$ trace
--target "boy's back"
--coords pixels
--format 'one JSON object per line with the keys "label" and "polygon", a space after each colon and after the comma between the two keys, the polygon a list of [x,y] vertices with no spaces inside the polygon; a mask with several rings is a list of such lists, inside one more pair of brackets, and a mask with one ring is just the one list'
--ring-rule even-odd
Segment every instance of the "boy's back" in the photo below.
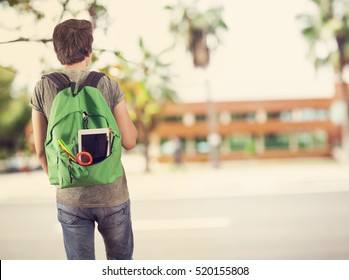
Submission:
{"label": "boy's back", "polygon": [[[63,190],[57,185],[57,200],[61,202],[76,206],[85,207],[100,206],[108,206],[118,204],[127,201],[129,197],[125,172],[123,172],[124,175],[113,183],[89,187],[81,187],[67,188]],[[48,79],[42,79],[37,83],[32,100],[32,106],[44,114],[47,119],[49,118],[53,101],[57,93],[57,89],[53,82]],[[112,108],[124,98],[124,95],[116,81],[113,80],[107,76],[101,77],[101,79],[97,86],[97,87],[101,92],[109,107]],[[71,81],[80,84],[85,81],[90,71],[85,70],[73,70],[63,71],[63,73],[67,75]]]}

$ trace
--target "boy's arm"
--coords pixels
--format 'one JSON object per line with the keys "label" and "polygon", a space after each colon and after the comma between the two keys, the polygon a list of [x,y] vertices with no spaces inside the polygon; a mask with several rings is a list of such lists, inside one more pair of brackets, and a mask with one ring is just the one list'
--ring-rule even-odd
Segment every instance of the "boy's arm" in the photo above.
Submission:
{"label": "boy's arm", "polygon": [[48,173],[47,161],[46,157],[45,148],[44,144],[46,135],[47,127],[47,122],[44,116],[38,111],[34,109],[32,109],[32,121],[33,131],[35,150],[41,166],[47,175]]}
{"label": "boy's arm", "polygon": [[119,127],[122,138],[122,146],[127,150],[131,149],[135,147],[138,134],[137,130],[132,121],[128,112],[125,101],[123,98],[114,108],[113,110],[113,114]]}

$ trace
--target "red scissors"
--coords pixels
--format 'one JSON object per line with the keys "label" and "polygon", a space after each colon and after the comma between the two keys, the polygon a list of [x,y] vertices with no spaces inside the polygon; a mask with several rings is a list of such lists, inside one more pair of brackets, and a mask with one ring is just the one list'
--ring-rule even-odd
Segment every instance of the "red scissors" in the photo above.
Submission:
{"label": "red scissors", "polygon": [[76,162],[81,165],[84,166],[88,166],[92,164],[93,160],[93,159],[90,153],[83,151],[81,152],[79,152],[75,157]]}

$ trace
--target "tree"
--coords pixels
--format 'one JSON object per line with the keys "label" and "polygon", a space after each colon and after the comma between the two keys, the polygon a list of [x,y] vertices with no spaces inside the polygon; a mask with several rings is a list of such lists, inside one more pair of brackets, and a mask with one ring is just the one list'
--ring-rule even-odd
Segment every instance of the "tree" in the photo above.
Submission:
{"label": "tree", "polygon": [[337,75],[339,81],[344,82],[343,74],[345,68],[349,62],[349,1],[345,0],[310,0],[316,6],[316,12],[313,14],[301,14],[296,17],[303,23],[302,33],[309,44],[309,52],[308,54],[316,69],[322,66],[330,64]]}
{"label": "tree", "polygon": [[[337,82],[341,85],[341,94],[347,108],[348,120],[349,118],[349,99],[348,84],[344,78],[344,72],[349,63],[349,0],[310,0],[313,4],[315,8],[315,13],[309,14],[301,14],[296,17],[302,22],[303,26],[302,33],[309,44],[309,52],[308,54],[316,69],[325,65],[331,65],[337,78]],[[348,147],[349,124],[344,128],[343,143],[344,149],[346,153],[345,158],[349,157],[348,151],[346,151],[346,147]]]}
{"label": "tree", "polygon": [[[149,152],[151,131],[153,131],[161,117],[161,109],[165,102],[176,100],[176,93],[171,86],[170,64],[162,62],[162,55],[172,48],[168,48],[158,53],[153,53],[144,45],[142,37],[139,40],[139,46],[142,56],[139,62],[130,62],[120,58],[120,63],[113,68],[118,70],[116,75],[114,75],[115,79],[119,80],[121,86],[126,96],[131,114],[139,133],[139,140],[143,145],[143,152],[145,159],[145,171],[150,172],[150,156]],[[105,69],[109,76],[113,76],[111,69]],[[119,53],[115,54],[120,57]]]}
{"label": "tree", "polygon": [[[32,145],[30,145],[30,119],[29,94],[26,89],[22,89],[17,92],[12,86],[16,74],[16,70],[11,68],[0,68],[0,158],[6,158],[16,152],[25,150],[32,151]],[[0,29],[11,32],[15,38],[5,41],[1,41],[0,44],[10,44],[20,42],[38,42],[47,43],[53,40],[51,37],[45,38],[40,38],[41,34],[32,34],[28,37],[23,37],[23,30],[27,26],[21,25],[21,18],[25,16],[32,19],[33,25],[38,22],[46,19],[45,14],[47,6],[43,5],[43,1],[38,4],[38,1],[30,0],[0,0],[0,10],[4,12],[11,10],[17,12],[17,17],[9,22],[4,21],[0,25]],[[89,1],[77,0],[71,1],[69,0],[58,0],[49,2],[50,5],[54,4],[57,8],[55,16],[49,22],[53,26],[67,16],[79,16],[79,14],[84,12],[88,14],[95,25],[107,26],[106,24],[108,20],[106,9],[95,0],[87,0]],[[72,2],[75,4],[80,3],[80,9],[71,7]]]}
{"label": "tree", "polygon": [[165,9],[171,11],[172,17],[170,24],[170,31],[175,35],[177,40],[184,41],[187,49],[191,53],[193,60],[194,67],[205,67],[209,64],[210,58],[210,49],[212,46],[208,46],[208,39],[215,41],[219,44],[221,42],[219,34],[220,30],[227,30],[228,27],[222,18],[223,7],[216,7],[210,8],[203,12],[198,9],[199,5],[199,1],[195,1],[192,5],[188,5],[182,1],[178,1],[176,5],[172,6],[166,6]]}
{"label": "tree", "polygon": [[[228,29],[227,25],[222,18],[223,7],[213,7],[203,11],[198,10],[199,0],[195,0],[191,6],[179,0],[176,5],[164,7],[171,12],[172,16],[170,23],[170,30],[175,36],[176,40],[184,41],[187,49],[191,54],[193,61],[194,68],[204,68],[208,66],[210,61],[210,53],[212,49],[217,47],[221,42],[219,32]],[[218,149],[219,141],[219,135],[217,134],[216,115],[214,106],[211,99],[209,79],[205,80],[207,95],[207,111],[209,126],[209,131],[208,142],[210,142],[211,150],[211,160],[214,168],[219,166],[219,153]],[[211,45],[213,41],[215,41],[215,45]]]}
{"label": "tree", "polygon": [[25,139],[23,136],[26,125],[30,119],[30,108],[28,105],[29,101],[27,92],[23,92],[17,97],[13,97],[12,83],[13,83],[16,73],[12,68],[0,68],[0,129],[1,133],[0,142],[0,158],[5,158],[11,155],[18,150],[22,150],[25,146]]}
{"label": "tree", "polygon": [[[72,1],[70,0],[63,0],[61,1],[51,1],[50,4],[55,6],[51,6],[50,10],[58,8],[57,13],[52,20],[53,26],[62,21],[63,18],[67,16],[73,17],[77,17],[84,13],[88,13],[89,16],[94,26],[101,25],[100,27],[106,29],[108,26],[108,17],[107,10],[104,5],[100,4],[98,0],[78,0]],[[3,9],[12,8],[18,12],[18,17],[23,14],[31,15],[33,20],[37,22],[46,19],[45,14],[47,6],[38,5],[38,2],[33,0],[0,0],[0,5]],[[22,32],[23,26],[20,25],[16,26],[12,26],[13,32],[15,35],[17,32],[17,38],[7,41],[1,41],[0,44],[14,43],[19,42],[38,42],[47,43],[52,41],[52,38],[40,38],[36,35],[35,38],[27,37],[23,37]],[[72,2],[75,4],[73,7]]]}
{"label": "tree", "polygon": [[[159,111],[163,103],[167,100],[174,98],[175,93],[170,86],[169,64],[164,64],[160,58],[168,49],[158,54],[154,54],[143,45],[142,38],[139,42],[139,46],[143,56],[140,62],[133,63],[123,58],[120,52],[116,50],[94,49],[93,63],[98,59],[100,54],[107,51],[115,54],[120,60],[120,65],[115,66],[120,69],[120,76],[115,76],[120,80],[127,97],[127,100],[132,110],[135,122],[139,131],[139,141],[143,144],[146,161],[146,170],[150,171],[149,162],[149,140],[151,131],[153,130],[159,117]],[[107,9],[96,0],[76,0],[72,1],[68,0],[57,0],[49,2],[57,4],[57,12],[52,20],[52,27],[63,19],[69,16],[76,17],[83,13],[87,12],[89,16],[98,28],[108,28],[108,16]],[[28,13],[37,21],[45,20],[45,12],[41,6],[37,1],[31,0],[17,1],[19,0],[0,0],[0,7],[15,8],[19,13]],[[14,39],[7,41],[0,42],[0,44],[22,42],[39,42],[46,43],[51,41],[51,38],[41,38],[38,33],[30,37],[23,37],[21,31],[21,26],[17,26],[18,33]],[[109,65],[103,70],[112,76],[114,72],[107,71],[112,67]],[[78,2],[80,9],[76,8]],[[45,70],[52,71],[50,68]]]}

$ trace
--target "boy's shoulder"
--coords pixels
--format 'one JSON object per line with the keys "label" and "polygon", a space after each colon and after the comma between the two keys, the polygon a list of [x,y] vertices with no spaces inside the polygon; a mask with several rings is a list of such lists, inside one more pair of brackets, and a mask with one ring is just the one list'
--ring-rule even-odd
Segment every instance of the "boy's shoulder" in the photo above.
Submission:
{"label": "boy's shoulder", "polygon": [[[96,87],[102,92],[105,92],[106,94],[110,94],[115,91],[120,92],[121,91],[120,87],[118,83],[115,79],[111,77],[106,74],[104,74],[100,79]],[[43,75],[42,78],[38,80],[35,86],[35,92],[44,94],[44,92],[48,93],[49,92],[53,93],[57,93],[57,86],[52,80],[47,77],[47,74],[51,74],[53,72]],[[56,72],[61,73],[67,76],[71,82],[76,82],[74,83],[80,84],[84,83],[90,72],[91,71],[77,70],[73,71],[68,71]]]}
{"label": "boy's shoulder", "polygon": [[[75,82],[78,84],[84,82],[91,72],[94,72],[101,73],[104,75],[100,80],[102,83],[115,84],[113,85],[117,84],[117,81],[113,78],[102,72],[96,71],[89,71],[85,69],[81,69],[83,70],[73,70],[57,71],[57,73],[59,73],[63,74],[67,77],[68,77],[70,81]],[[48,74],[43,75],[41,80],[49,80],[44,78],[49,74],[51,73],[46,73]]]}
{"label": "boy's shoulder", "polygon": [[47,78],[44,75],[36,82],[34,90],[36,92],[38,92],[50,90],[55,90],[55,85],[51,80]]}

